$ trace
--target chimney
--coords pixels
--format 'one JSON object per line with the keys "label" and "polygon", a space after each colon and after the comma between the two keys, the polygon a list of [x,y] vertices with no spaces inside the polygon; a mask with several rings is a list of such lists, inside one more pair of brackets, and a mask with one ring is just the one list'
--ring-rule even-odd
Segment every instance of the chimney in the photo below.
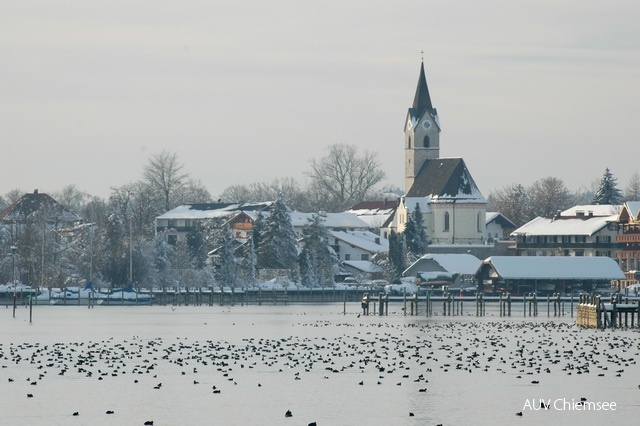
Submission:
{"label": "chimney", "polygon": [[36,194],[38,194],[38,189],[34,189],[33,193]]}

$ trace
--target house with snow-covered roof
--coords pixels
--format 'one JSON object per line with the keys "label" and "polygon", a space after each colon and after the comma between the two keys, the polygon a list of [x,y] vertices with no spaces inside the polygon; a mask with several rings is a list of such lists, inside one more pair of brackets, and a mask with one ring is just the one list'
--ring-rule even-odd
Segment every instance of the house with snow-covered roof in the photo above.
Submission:
{"label": "house with snow-covered roof", "polygon": [[487,212],[485,221],[488,240],[505,240],[510,239],[510,235],[516,228],[515,224],[512,221],[502,214],[498,212]]}
{"label": "house with snow-covered roof", "polygon": [[440,139],[441,126],[438,114],[431,101],[424,70],[424,63],[422,63],[413,104],[408,110],[404,125],[405,145],[405,193],[401,198],[395,213],[395,226],[388,226],[398,232],[403,232],[411,212],[419,205],[431,245],[483,244],[487,241],[486,218],[486,200],[478,188],[462,158],[440,158]]}
{"label": "house with snow-covered roof", "polygon": [[370,261],[375,254],[388,251],[389,247],[387,240],[374,233],[367,230],[345,231],[346,230],[339,231],[333,230],[329,232],[329,244],[337,256],[338,260],[345,261],[357,260],[362,261]]}
{"label": "house with snow-covered roof", "polygon": [[618,247],[616,237],[618,233],[617,218],[617,206],[576,206],[550,218],[538,217],[518,228],[511,234],[515,240],[515,253],[519,256],[603,256],[615,258]]}
{"label": "house with snow-covered roof", "polygon": [[434,283],[439,284],[444,281],[450,284],[465,281],[472,281],[482,261],[476,257],[470,254],[461,254],[446,253],[442,254],[426,254],[417,260],[404,271],[402,275],[406,277],[417,277],[421,283],[428,285]]}
{"label": "house with snow-covered roof", "polygon": [[627,201],[622,207],[617,218],[618,225],[620,226],[620,233],[615,237],[618,244],[618,249],[616,253],[616,257],[623,270],[631,272],[629,275],[635,279],[638,275],[637,271],[640,271],[640,201]]}
{"label": "house with snow-covered roof", "polygon": [[600,289],[605,290],[611,288],[613,280],[625,279],[625,276],[616,261],[608,257],[542,256],[531,257],[527,256],[493,256],[484,260],[475,274],[475,278],[480,292],[495,295],[507,292],[513,294],[523,294],[534,292],[539,295],[546,295],[556,293],[566,294],[584,292],[590,293]]}
{"label": "house with snow-covered roof", "polygon": [[[262,211],[267,211],[274,202],[249,203],[211,203],[185,204],[177,207],[155,218],[156,234],[165,233],[167,240],[170,244],[175,244],[183,239],[200,224],[210,221],[214,221],[220,224],[222,224],[240,213],[256,213]],[[238,232],[247,232],[251,230],[253,223],[245,222],[239,220],[231,225],[234,236]],[[237,230],[233,226],[238,226]],[[244,218],[249,217],[245,215]]]}
{"label": "house with snow-covered roof", "polygon": [[371,231],[380,233],[381,229],[396,209],[398,196],[391,199],[386,198],[382,200],[376,200],[364,201],[353,206],[346,212],[354,214],[361,220],[367,223]]}

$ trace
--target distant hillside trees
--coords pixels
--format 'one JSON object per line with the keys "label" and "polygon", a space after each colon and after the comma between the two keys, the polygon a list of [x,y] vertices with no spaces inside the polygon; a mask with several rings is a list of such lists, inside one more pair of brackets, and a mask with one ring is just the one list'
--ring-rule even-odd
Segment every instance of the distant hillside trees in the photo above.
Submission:
{"label": "distant hillside trees", "polygon": [[623,199],[622,192],[617,187],[617,180],[607,167],[600,181],[600,184],[596,193],[592,201],[592,204],[607,205],[618,205],[622,203]]}

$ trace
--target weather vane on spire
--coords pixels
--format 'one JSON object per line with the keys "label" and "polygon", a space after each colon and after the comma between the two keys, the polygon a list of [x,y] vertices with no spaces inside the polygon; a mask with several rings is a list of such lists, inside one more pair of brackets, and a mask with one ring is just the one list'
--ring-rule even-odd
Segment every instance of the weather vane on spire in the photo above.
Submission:
{"label": "weather vane on spire", "polygon": [[421,60],[424,61],[424,50],[422,50],[420,51],[421,55]]}

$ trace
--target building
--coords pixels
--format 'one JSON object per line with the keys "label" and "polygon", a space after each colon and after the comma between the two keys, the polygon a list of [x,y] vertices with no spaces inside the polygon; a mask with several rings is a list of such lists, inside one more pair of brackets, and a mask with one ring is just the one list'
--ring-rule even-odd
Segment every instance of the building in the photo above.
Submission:
{"label": "building", "polygon": [[538,217],[515,230],[511,235],[515,238],[515,250],[517,256],[605,256],[615,258],[617,251],[618,218],[619,206],[607,205],[583,205],[573,207],[558,214],[551,218]]}
{"label": "building", "polygon": [[465,282],[473,282],[475,274],[483,261],[470,254],[455,254],[447,253],[445,254],[428,254],[423,256],[411,265],[403,272],[403,276],[408,277],[417,277],[423,285],[458,284]]}
{"label": "building", "polygon": [[541,256],[531,257],[503,256],[493,256],[483,261],[475,276],[479,291],[488,294],[496,295],[506,292],[516,295],[520,295],[533,292],[540,296],[556,293],[566,294],[589,293],[600,290],[605,292],[611,288],[613,280],[618,280],[626,278],[615,261],[609,257]]}
{"label": "building", "polygon": [[388,241],[377,234],[366,230],[355,230],[351,231],[347,230],[331,230],[329,233],[329,244],[337,256],[338,260],[345,261],[371,261],[374,255],[381,252],[387,252],[389,248]]}
{"label": "building", "polygon": [[[155,218],[156,233],[165,233],[170,244],[174,244],[186,238],[188,234],[199,226],[209,221],[217,221],[220,227],[226,223],[230,225],[233,235],[244,239],[251,231],[253,223],[249,214],[268,210],[273,202],[263,202],[259,203],[217,203],[187,204],[179,206]],[[237,217],[235,221],[230,220]]]}
{"label": "building", "polygon": [[633,202],[626,202],[622,207],[618,216],[617,221],[620,228],[620,233],[616,237],[616,241],[618,245],[618,249],[616,252],[616,257],[622,269],[629,272],[628,279],[633,280],[637,280],[640,267],[640,202],[637,201]]}
{"label": "building", "polygon": [[440,158],[440,138],[441,128],[438,114],[431,101],[424,70],[424,63],[421,63],[420,72],[413,104],[408,110],[404,126],[405,144],[405,193],[401,198],[394,216],[395,225],[385,224],[385,231],[392,229],[398,232],[403,232],[411,212],[419,205],[423,215],[428,236],[432,245],[484,244],[487,240],[486,219],[486,201],[474,181],[462,158]]}
{"label": "building", "polygon": [[501,213],[497,212],[487,212],[485,221],[487,230],[488,241],[507,240],[511,239],[510,235],[516,228],[515,224]]}

